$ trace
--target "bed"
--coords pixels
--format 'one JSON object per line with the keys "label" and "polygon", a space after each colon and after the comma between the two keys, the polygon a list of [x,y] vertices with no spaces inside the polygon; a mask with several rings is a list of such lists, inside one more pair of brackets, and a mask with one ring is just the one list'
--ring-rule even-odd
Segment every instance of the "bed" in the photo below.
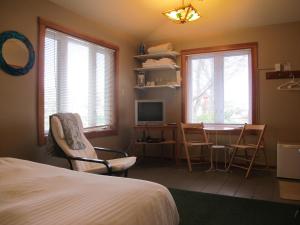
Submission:
{"label": "bed", "polygon": [[12,158],[0,158],[0,223],[8,225],[28,224],[33,225],[39,224],[46,225],[65,225],[69,224],[110,225],[179,225],[179,217],[175,203],[167,188],[161,185],[151,182],[127,178],[115,177],[91,174],[69,170],[24,160]]}

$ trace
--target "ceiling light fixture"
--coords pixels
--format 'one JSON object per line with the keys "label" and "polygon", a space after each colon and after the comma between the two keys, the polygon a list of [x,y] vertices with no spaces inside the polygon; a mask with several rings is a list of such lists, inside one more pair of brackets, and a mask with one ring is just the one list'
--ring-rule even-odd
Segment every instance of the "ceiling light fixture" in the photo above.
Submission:
{"label": "ceiling light fixture", "polygon": [[184,2],[184,0],[182,0],[182,6],[173,10],[168,11],[163,13],[163,15],[164,15],[171,20],[176,23],[183,24],[187,22],[195,21],[196,20],[200,18],[200,16],[196,8],[195,8],[190,4],[185,5]]}

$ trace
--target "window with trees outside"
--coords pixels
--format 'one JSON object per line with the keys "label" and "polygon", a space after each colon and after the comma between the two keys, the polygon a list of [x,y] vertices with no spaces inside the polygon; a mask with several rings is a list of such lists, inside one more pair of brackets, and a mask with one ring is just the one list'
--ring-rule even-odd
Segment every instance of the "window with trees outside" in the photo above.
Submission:
{"label": "window with trees outside", "polygon": [[52,24],[40,20],[40,57],[42,62],[40,71],[39,84],[39,124],[40,140],[49,132],[49,116],[56,113],[63,112],[79,113],[81,117],[87,135],[92,134],[92,136],[104,134],[108,135],[116,132],[117,126],[116,83],[117,85],[117,63],[118,47],[81,35]]}
{"label": "window with trees outside", "polygon": [[227,51],[224,46],[221,51],[212,51],[211,53],[209,48],[204,49],[198,49],[191,54],[184,55],[185,70],[184,72],[185,108],[185,122],[196,123],[202,122],[209,124],[236,124],[253,123],[255,119],[255,70],[255,64],[256,44],[248,46],[250,48],[240,48],[240,45],[232,46]]}

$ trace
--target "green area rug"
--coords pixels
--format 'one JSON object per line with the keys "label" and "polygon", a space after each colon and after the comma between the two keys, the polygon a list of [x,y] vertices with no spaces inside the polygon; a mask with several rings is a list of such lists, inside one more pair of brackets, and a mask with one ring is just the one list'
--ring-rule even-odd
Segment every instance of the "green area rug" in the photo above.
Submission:
{"label": "green area rug", "polygon": [[300,209],[300,205],[295,205],[272,202],[240,198],[203,193],[199,192],[195,192],[173,189],[169,189],[176,203],[180,217],[180,225],[300,225],[300,212],[296,213],[296,211]]}

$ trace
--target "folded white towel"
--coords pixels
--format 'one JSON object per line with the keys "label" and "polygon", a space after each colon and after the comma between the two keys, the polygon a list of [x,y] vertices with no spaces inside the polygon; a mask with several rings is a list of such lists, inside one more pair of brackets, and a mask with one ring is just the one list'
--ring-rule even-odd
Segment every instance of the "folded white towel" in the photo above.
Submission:
{"label": "folded white towel", "polygon": [[162,58],[158,60],[158,63],[164,63],[175,64],[174,60],[173,60],[169,58]]}
{"label": "folded white towel", "polygon": [[152,59],[147,59],[143,64],[142,62],[142,66],[145,67],[150,67],[157,64],[158,60]]}
{"label": "folded white towel", "polygon": [[146,68],[153,67],[158,67],[164,65],[174,65],[176,64],[173,59],[167,58],[163,58],[158,60],[152,59],[147,59],[143,64],[142,62],[142,66],[143,68],[148,67]]}
{"label": "folded white towel", "polygon": [[158,61],[159,60],[153,59],[148,59],[143,63],[157,63]]}
{"label": "folded white towel", "polygon": [[146,68],[144,67],[154,67],[158,65],[157,63],[143,63],[142,66],[142,67]]}
{"label": "folded white towel", "polygon": [[170,43],[164,43],[166,44],[162,44],[155,46],[149,47],[148,49],[148,53],[157,53],[171,51],[173,50],[172,44]]}

